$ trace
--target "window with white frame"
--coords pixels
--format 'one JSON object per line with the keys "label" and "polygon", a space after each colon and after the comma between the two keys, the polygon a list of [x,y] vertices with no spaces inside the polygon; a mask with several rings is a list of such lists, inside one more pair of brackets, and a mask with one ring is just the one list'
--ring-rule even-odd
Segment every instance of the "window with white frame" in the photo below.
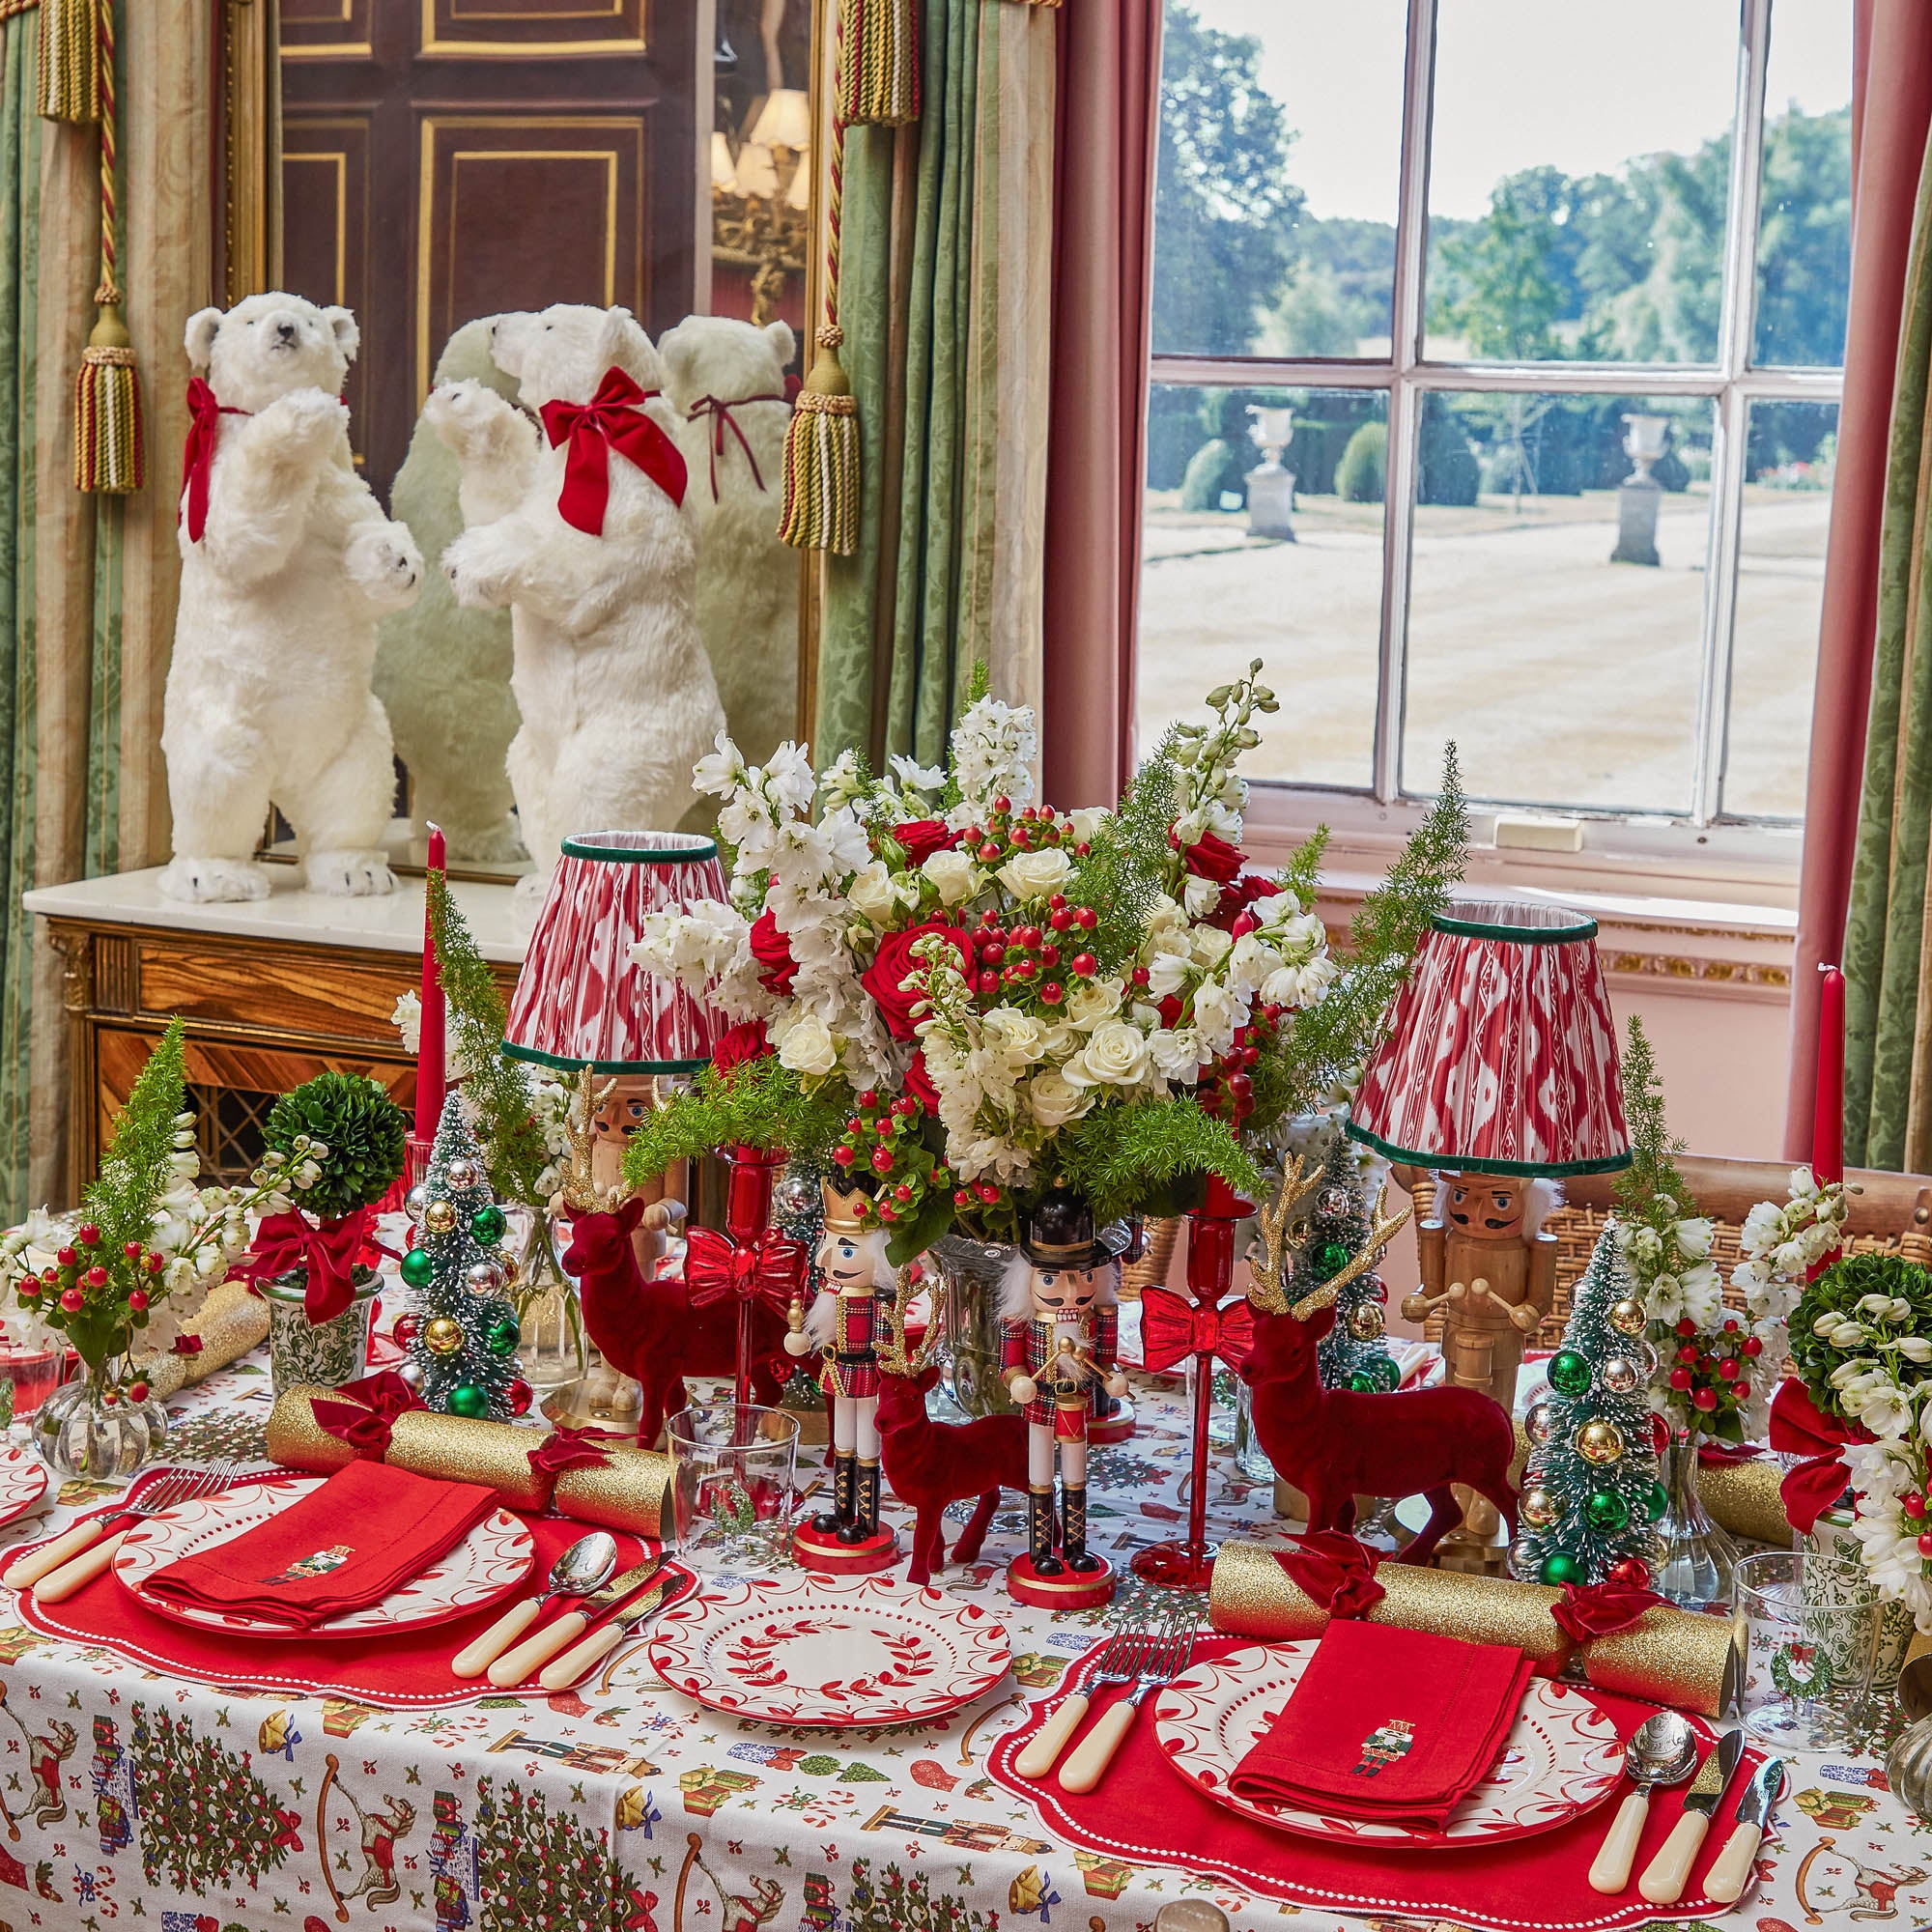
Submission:
{"label": "window with white frame", "polygon": [[1850,223],[1851,0],[1166,0],[1136,717],[1143,742],[1256,657],[1285,703],[1250,776],[1395,807],[1432,792],[1451,739],[1471,799],[1598,819],[1600,833],[1646,820],[1703,843],[1721,827],[1789,827],[1801,817],[1845,329]]}

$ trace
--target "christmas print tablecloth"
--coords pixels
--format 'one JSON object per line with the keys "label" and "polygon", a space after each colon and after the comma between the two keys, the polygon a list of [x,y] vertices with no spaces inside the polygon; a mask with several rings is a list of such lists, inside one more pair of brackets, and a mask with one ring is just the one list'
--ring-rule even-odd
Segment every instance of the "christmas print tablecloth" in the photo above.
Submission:
{"label": "christmas print tablecloth", "polygon": [[[973,1569],[945,1573],[945,1587],[998,1613],[1010,1630],[1018,1675],[948,1721],[920,1731],[792,1732],[714,1715],[656,1683],[642,1639],[625,1644],[578,1690],[408,1713],[171,1682],[97,1649],[37,1635],[0,1603],[0,1927],[97,1931],[132,1922],[156,1932],[988,1932],[1033,1922],[1064,1932],[1145,1932],[1162,1906],[1190,1893],[1214,1900],[1238,1929],[1296,1917],[1314,1929],[1350,1922],[1169,1870],[1138,1868],[1065,1846],[985,1774],[989,1747],[1094,1639],[1103,1613],[1051,1617],[1005,1598],[1004,1564],[1022,1546],[1019,1510],[1006,1510]],[[1770,1876],[1726,1923],[1759,1932],[1932,1924],[1932,1833],[1895,1802],[1870,1759],[1802,1758],[1777,1815]],[[1139,1381],[1137,1436],[1094,1455],[1094,1541],[1118,1564],[1183,1520],[1188,1421],[1178,1384]],[[251,1357],[181,1401],[171,1454],[258,1456],[270,1395],[264,1363]],[[1218,1449],[1209,1523],[1217,1534],[1278,1535],[1267,1487],[1247,1482]],[[0,1545],[43,1535],[105,1492],[71,1483],[45,1522],[0,1532]]]}

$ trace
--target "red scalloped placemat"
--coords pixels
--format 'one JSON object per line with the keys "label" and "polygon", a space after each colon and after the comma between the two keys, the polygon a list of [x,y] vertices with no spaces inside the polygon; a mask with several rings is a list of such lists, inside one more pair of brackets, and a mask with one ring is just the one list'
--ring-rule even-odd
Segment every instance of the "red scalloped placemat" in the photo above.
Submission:
{"label": "red scalloped placemat", "polygon": [[[40,1605],[29,1592],[17,1593],[16,1605],[23,1622],[44,1634],[100,1646],[150,1669],[210,1685],[339,1697],[385,1709],[407,1709],[515,1696],[539,1699],[551,1694],[535,1689],[504,1690],[484,1680],[458,1679],[449,1670],[449,1661],[503,1613],[500,1600],[446,1623],[385,1637],[303,1643],[298,1639],[254,1640],[199,1630],[146,1610],[109,1571],[58,1605]],[[537,1589],[558,1552],[586,1532],[586,1525],[556,1517],[528,1516],[537,1553],[528,1587]],[[618,1574],[639,1562],[651,1545],[614,1531],[618,1548]],[[680,1594],[690,1585],[687,1574],[679,1571]]]}
{"label": "red scalloped placemat", "polygon": [[[1763,1755],[1748,1747],[1695,1866],[1686,1897],[1666,1908],[1646,1903],[1634,1889],[1612,1899],[1591,1890],[1586,1877],[1620,1797],[1535,1837],[1450,1851],[1372,1851],[1271,1831],[1216,1805],[1173,1771],[1155,1740],[1151,1694],[1097,1789],[1082,1797],[1064,1793],[1053,1775],[1037,1785],[1016,1776],[1012,1760],[1037,1732],[1060,1692],[1032,1703],[1025,1722],[998,1738],[987,1765],[999,1785],[1033,1804],[1047,1829],[1083,1850],[1127,1862],[1215,1876],[1253,1893],[1313,1909],[1450,1920],[1478,1932],[1605,1932],[1658,1920],[1710,1918],[1735,1909],[1704,1899],[1696,1888],[1726,1838],[1735,1797]],[[1675,1792],[1655,1799],[1633,1870],[1639,1873],[1667,1835],[1680,1810]],[[1655,1707],[1593,1690],[1592,1695],[1627,1739]],[[1196,1644],[1200,1662],[1244,1646],[1250,1639],[1217,1638]],[[1080,1734],[1123,1690],[1106,1688],[1097,1695]],[[1085,1681],[1099,1645],[1067,1673],[1066,1686]],[[1710,1726],[1691,1717],[1703,1751],[1715,1741]]]}

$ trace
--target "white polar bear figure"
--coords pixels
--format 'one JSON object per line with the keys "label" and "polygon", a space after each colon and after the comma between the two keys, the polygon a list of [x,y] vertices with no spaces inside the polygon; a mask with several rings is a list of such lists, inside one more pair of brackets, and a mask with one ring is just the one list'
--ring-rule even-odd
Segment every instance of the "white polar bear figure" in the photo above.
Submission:
{"label": "white polar bear figure", "polygon": [[384,894],[395,887],[384,851],[395,782],[389,720],[371,688],[378,616],[416,597],[423,564],[407,528],[388,520],[352,465],[342,389],[359,335],[350,311],[273,292],[250,297],[226,313],[209,307],[188,319],[185,339],[190,366],[213,392],[203,461],[184,483],[179,538],[183,571],[161,740],[168,766],[174,857],[157,883],[166,895],[186,900],[253,899],[268,894],[268,873],[251,860],[272,802],[294,828],[310,890],[336,895]]}
{"label": "white polar bear figure", "polygon": [[[524,856],[504,760],[520,720],[511,687],[511,623],[507,611],[461,610],[440,571],[431,569],[415,605],[382,619],[373,685],[389,715],[398,752],[410,771],[414,830],[433,820],[443,829],[452,860],[505,862]],[[459,501],[460,469],[452,454],[426,417],[418,421],[390,493],[392,512],[408,526],[424,558],[435,560],[464,526]],[[438,386],[473,377],[509,400],[516,396],[516,380],[497,368],[491,354],[493,317],[463,324],[447,341],[435,372]]]}
{"label": "white polar bear figure", "polygon": [[780,742],[800,737],[797,688],[800,554],[778,537],[784,484],[784,447],[791,412],[784,375],[794,351],[794,332],[781,321],[761,327],[730,318],[693,315],[662,335],[658,344],[696,506],[698,545],[696,611],[733,739],[750,762],[762,765]]}
{"label": "white polar bear figure", "polygon": [[[459,605],[511,610],[514,688],[523,722],[506,757],[524,838],[537,872],[519,891],[540,897],[567,835],[602,826],[673,830],[696,802],[691,770],[724,725],[717,688],[695,620],[696,536],[691,489],[674,494],[614,446],[604,449],[602,528],[595,534],[565,520],[561,505],[574,437],[545,447],[537,429],[493,391],[473,380],[437,389],[424,412],[462,463],[465,532],[444,550],[441,561]],[[608,380],[653,393],[662,389],[661,362],[648,337],[627,310],[559,304],[538,313],[498,318],[494,352],[500,366],[518,377],[526,409],[588,404]],[[670,465],[679,469],[670,406],[657,394],[641,405],[614,409],[611,418],[627,434],[639,429],[639,412],[669,442]],[[662,470],[665,445],[652,440],[652,459]]]}

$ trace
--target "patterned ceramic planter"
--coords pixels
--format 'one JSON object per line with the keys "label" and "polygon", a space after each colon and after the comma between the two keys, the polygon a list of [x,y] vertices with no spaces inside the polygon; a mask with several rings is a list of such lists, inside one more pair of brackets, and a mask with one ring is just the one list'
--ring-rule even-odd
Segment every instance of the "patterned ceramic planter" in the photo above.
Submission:
{"label": "patterned ceramic planter", "polygon": [[[1882,1608],[1869,1686],[1875,1697],[1892,1696],[1915,1632],[1913,1612],[1907,1605],[1893,1602]],[[1802,1540],[1804,1549],[1834,1556],[1862,1570],[1862,1546],[1853,1531],[1854,1515],[1849,1508],[1828,1512]]]}
{"label": "patterned ceramic planter", "polygon": [[327,1321],[312,1324],[305,1311],[306,1274],[298,1270],[260,1285],[270,1309],[270,1342],[272,1384],[276,1392],[301,1382],[335,1388],[358,1378],[364,1374],[372,1314],[382,1279],[375,1270],[357,1264],[352,1277],[355,1298],[348,1310]]}

